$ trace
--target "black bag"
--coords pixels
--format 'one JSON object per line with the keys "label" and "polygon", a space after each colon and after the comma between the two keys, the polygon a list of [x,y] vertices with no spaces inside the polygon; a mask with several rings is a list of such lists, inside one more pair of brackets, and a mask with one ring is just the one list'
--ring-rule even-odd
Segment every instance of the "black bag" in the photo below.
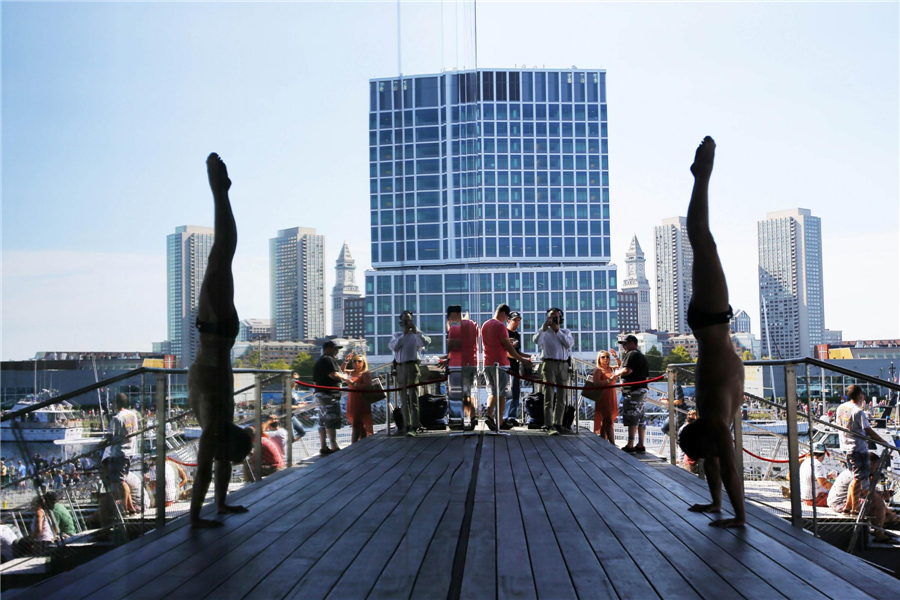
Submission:
{"label": "black bag", "polygon": [[572,405],[566,405],[562,422],[563,427],[567,429],[571,429],[574,422],[575,416],[575,407]]}
{"label": "black bag", "polygon": [[525,412],[526,414],[525,423],[528,429],[540,429],[544,424],[544,400],[542,392],[536,392],[525,397]]}
{"label": "black bag", "polygon": [[393,408],[392,414],[394,422],[398,430],[402,430],[404,427],[404,423],[402,411],[400,407]]}
{"label": "black bag", "polygon": [[425,394],[419,397],[419,419],[422,427],[429,430],[445,430],[449,423],[448,416],[448,398],[444,395],[437,395]]}

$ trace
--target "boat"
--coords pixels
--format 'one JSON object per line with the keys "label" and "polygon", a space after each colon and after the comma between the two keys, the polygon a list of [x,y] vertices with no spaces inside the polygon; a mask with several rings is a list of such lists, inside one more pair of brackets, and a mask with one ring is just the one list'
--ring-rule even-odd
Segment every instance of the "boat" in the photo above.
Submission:
{"label": "boat", "polygon": [[[63,401],[39,409],[11,420],[0,423],[0,434],[4,440],[12,442],[19,441],[26,443],[53,443],[69,441],[84,437],[84,428],[82,420],[76,413],[77,408],[69,402]],[[26,409],[52,398],[51,391],[44,390],[41,394],[24,398],[18,401],[14,406],[11,412],[15,412]]]}

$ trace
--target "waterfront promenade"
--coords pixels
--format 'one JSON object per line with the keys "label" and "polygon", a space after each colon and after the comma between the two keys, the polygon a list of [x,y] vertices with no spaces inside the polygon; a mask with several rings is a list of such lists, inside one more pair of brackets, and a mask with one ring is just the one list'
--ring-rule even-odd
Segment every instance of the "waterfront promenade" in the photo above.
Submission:
{"label": "waterfront promenade", "polygon": [[750,505],[747,528],[730,530],[708,527],[710,516],[686,511],[690,504],[709,501],[705,483],[675,466],[645,464],[589,434],[550,437],[522,430],[508,436],[428,434],[414,439],[375,435],[340,452],[276,474],[229,497],[251,508],[250,514],[225,516],[222,529],[192,530],[184,518],[29,590],[12,591],[7,597],[36,599],[277,598],[712,598],[900,598],[899,580]]}

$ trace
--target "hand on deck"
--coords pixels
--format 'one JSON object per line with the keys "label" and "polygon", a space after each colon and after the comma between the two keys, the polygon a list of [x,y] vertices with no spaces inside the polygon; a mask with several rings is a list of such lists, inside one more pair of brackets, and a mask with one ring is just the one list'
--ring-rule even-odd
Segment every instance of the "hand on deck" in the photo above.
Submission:
{"label": "hand on deck", "polygon": [[713,513],[718,513],[722,510],[720,506],[715,504],[695,504],[688,508],[690,512]]}
{"label": "hand on deck", "polygon": [[217,509],[218,514],[240,514],[247,513],[250,511],[246,507],[239,505],[223,505]]}

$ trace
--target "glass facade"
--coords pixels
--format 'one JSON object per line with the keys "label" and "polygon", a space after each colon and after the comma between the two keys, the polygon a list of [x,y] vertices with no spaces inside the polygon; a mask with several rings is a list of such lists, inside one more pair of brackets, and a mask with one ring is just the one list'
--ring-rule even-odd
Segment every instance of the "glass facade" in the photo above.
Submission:
{"label": "glass facade", "polygon": [[[370,159],[371,252],[374,271],[367,274],[367,336],[375,353],[381,355],[401,309],[412,309],[430,322],[435,314],[441,322],[437,335],[433,351],[443,351],[443,310],[451,297],[465,297],[474,314],[488,314],[487,301],[534,314],[552,306],[569,307],[579,315],[566,321],[573,330],[583,330],[581,350],[593,352],[598,336],[605,346],[615,312],[607,300],[610,249],[608,150],[605,71],[593,70],[542,71],[534,70],[482,70],[370,81],[369,141]],[[561,281],[558,289],[548,281],[542,292],[535,286],[524,295],[524,279],[563,274],[576,282]],[[409,270],[434,269],[434,274],[416,273],[415,285],[428,291],[401,289],[380,280],[399,277],[405,285]],[[613,314],[594,317],[594,302]],[[582,269],[591,283],[582,289],[578,284]],[[596,287],[594,271],[604,274],[602,286]]]}
{"label": "glass facade", "polygon": [[174,233],[167,236],[167,326],[169,349],[176,355],[179,368],[190,366],[195,358],[199,345],[199,335],[195,327],[195,323],[200,292],[214,238],[213,228],[190,226],[179,226]]}

